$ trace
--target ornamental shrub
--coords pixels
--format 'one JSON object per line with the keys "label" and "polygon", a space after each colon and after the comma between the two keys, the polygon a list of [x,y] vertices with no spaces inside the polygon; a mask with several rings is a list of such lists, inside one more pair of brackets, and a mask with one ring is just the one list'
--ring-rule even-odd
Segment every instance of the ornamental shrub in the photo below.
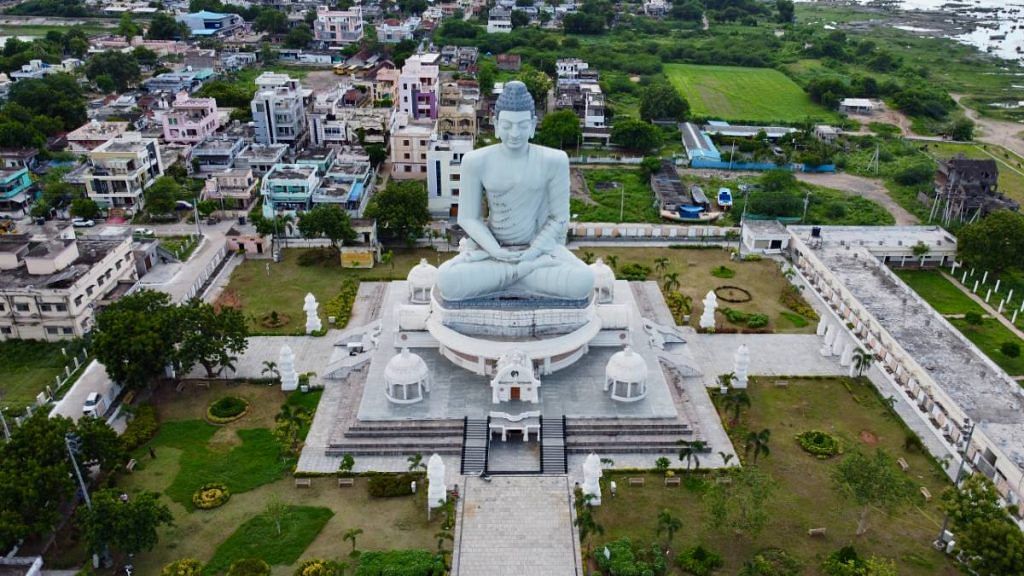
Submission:
{"label": "ornamental shrub", "polygon": [[295,576],[339,576],[341,572],[338,567],[337,563],[329,560],[321,559],[310,559],[301,563],[295,572]]}
{"label": "ornamental shrub", "polygon": [[121,438],[126,450],[131,451],[144,444],[156,434],[159,426],[157,419],[155,407],[147,404],[139,406],[135,409],[133,418],[128,424],[124,433]]}
{"label": "ornamental shrub", "polygon": [[217,424],[227,423],[236,420],[245,414],[248,408],[248,403],[243,399],[233,396],[225,396],[211,403],[207,411],[207,419],[211,422]]}
{"label": "ornamental shrub", "polygon": [[425,550],[392,550],[390,551],[365,551],[360,554],[358,567],[354,576],[443,576],[445,572],[444,564],[442,558],[438,555]]}
{"label": "ornamental shrub", "polygon": [[346,326],[351,315],[351,311],[358,291],[359,282],[356,278],[348,277],[343,280],[340,292],[339,294],[323,303],[322,308],[324,315],[335,318],[335,326],[340,327]]}
{"label": "ornamental shrub", "polygon": [[685,549],[676,556],[676,564],[683,572],[695,576],[708,576],[723,565],[723,560],[721,555],[706,549],[700,545]]}
{"label": "ornamental shrub", "polygon": [[1021,352],[1020,345],[1015,342],[1008,341],[1002,343],[1000,347],[1001,353],[1006,356],[1011,358],[1015,358],[1019,357]]}
{"label": "ornamental shrub", "polygon": [[412,493],[411,483],[415,481],[422,483],[424,479],[423,474],[405,473],[399,474],[376,474],[369,477],[368,482],[368,491],[371,497],[395,497],[411,495]]}
{"label": "ornamental shrub", "polygon": [[801,563],[786,551],[778,548],[767,548],[756,553],[753,558],[744,565],[743,569],[739,572],[739,576],[798,576],[801,572]]}
{"label": "ornamental shrub", "polygon": [[268,563],[261,559],[250,558],[236,561],[232,563],[227,573],[227,576],[270,576],[271,569]]}
{"label": "ornamental shrub", "polygon": [[817,321],[819,317],[812,307],[808,304],[796,286],[790,285],[785,287],[780,296],[780,303],[790,310],[812,321]]}
{"label": "ornamental shrub", "polygon": [[665,556],[657,544],[647,546],[638,543],[634,544],[629,538],[622,538],[604,545],[610,552],[607,558],[603,553],[594,554],[598,565],[604,573],[615,575],[645,575],[660,576],[665,574],[667,570]]}
{"label": "ornamental shrub", "polygon": [[207,510],[219,507],[226,503],[230,498],[230,492],[228,488],[225,484],[217,482],[204,484],[193,494],[192,501],[194,506],[199,509]]}
{"label": "ornamental shrub", "polygon": [[723,265],[721,265],[711,270],[711,275],[715,277],[724,279],[733,278],[735,275],[735,271]]}
{"label": "ornamental shrub", "polygon": [[647,279],[651,272],[651,268],[647,266],[637,263],[627,263],[619,268],[617,272],[618,278],[629,281],[643,281]]}
{"label": "ornamental shrub", "polygon": [[164,566],[161,572],[161,576],[200,576],[202,573],[203,565],[197,560],[190,558],[186,558],[175,561]]}
{"label": "ornamental shrub", "polygon": [[827,459],[842,452],[840,441],[835,437],[825,432],[818,430],[810,430],[797,435],[796,439],[803,450],[815,456],[820,459]]}

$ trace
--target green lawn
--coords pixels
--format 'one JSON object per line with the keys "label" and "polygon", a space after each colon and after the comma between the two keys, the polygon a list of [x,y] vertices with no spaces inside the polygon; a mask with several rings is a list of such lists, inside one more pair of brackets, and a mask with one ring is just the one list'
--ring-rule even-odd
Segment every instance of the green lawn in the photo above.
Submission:
{"label": "green lawn", "polygon": [[[307,249],[287,249],[282,252],[283,256],[281,263],[269,262],[269,275],[266,260],[247,260],[233,271],[228,286],[219,299],[222,304],[240,307],[250,320],[250,328],[261,333],[289,334],[304,331],[305,314],[302,310],[304,294],[312,292],[321,305],[338,294],[345,278],[404,280],[411,268],[423,257],[436,266],[455,253],[440,253],[429,249],[413,250],[394,250],[393,266],[379,265],[372,269],[342,269],[340,265],[324,266],[299,266],[299,257]],[[288,322],[276,329],[269,329],[260,325],[258,318],[275,310],[283,317],[287,316]]]}
{"label": "green lawn", "polygon": [[[660,217],[654,206],[655,198],[648,182],[640,170],[616,168],[612,169],[587,169],[581,170],[588,185],[590,202],[575,197],[571,199],[571,210],[577,221],[588,222],[660,222]],[[620,205],[622,217],[620,219]]]}
{"label": "green lawn", "polygon": [[68,342],[48,342],[25,340],[8,340],[0,343],[0,364],[3,368],[0,378],[0,407],[20,410],[26,406],[34,403],[36,396],[48,386],[55,387],[55,377],[62,374],[67,360],[61,352],[61,347],[70,347]]}
{"label": "green lawn", "polygon": [[692,113],[696,116],[740,122],[802,122],[809,118],[824,121],[836,121],[838,115],[814,103],[795,82],[779,71],[768,68],[750,68],[726,66],[709,66],[682,64],[664,64],[664,72],[676,89],[689,101]]}
{"label": "green lawn", "polygon": [[323,507],[297,506],[289,506],[281,521],[280,534],[273,519],[264,514],[251,518],[236,529],[217,549],[213,557],[206,565],[204,573],[211,576],[226,570],[234,561],[251,558],[262,559],[270,565],[293,565],[334,515],[331,509]]}
{"label": "green lawn", "polygon": [[[626,477],[636,473],[606,473],[604,481],[617,480],[618,497],[605,497],[594,515],[606,532],[595,540],[597,551],[601,543],[625,536],[645,542],[664,541],[656,535],[658,513],[665,508],[682,521],[683,529],[677,532],[670,548],[673,552],[699,543],[722,555],[725,564],[718,574],[736,574],[758,549],[780,546],[801,560],[804,574],[820,574],[820,563],[830,552],[851,543],[862,556],[877,555],[894,560],[901,576],[952,576],[959,573],[943,555],[933,550],[930,544],[943,521],[937,498],[949,483],[927,455],[903,449],[907,431],[900,420],[885,407],[871,386],[847,379],[790,379],[787,388],[775,387],[771,379],[754,378],[748,391],[753,404],[732,434],[734,441],[748,430],[771,429],[770,454],[757,463],[778,484],[767,505],[768,525],[756,536],[727,528],[711,529],[701,497],[707,488],[702,476],[685,482],[681,488],[664,487],[660,477],[648,473],[645,487],[629,487]],[[830,476],[842,456],[820,461],[802,450],[793,437],[810,429],[824,430],[842,440],[845,452],[883,448],[894,457],[904,457],[910,466],[909,475],[916,484],[927,487],[935,498],[927,504],[920,497],[890,517],[876,508],[869,512],[867,534],[855,537],[860,507],[839,494]],[[811,528],[826,528],[826,537],[812,538],[806,533]],[[677,459],[671,466],[683,467]]]}
{"label": "green lawn", "polygon": [[994,362],[1012,376],[1024,376],[1024,357],[1019,356],[1015,358],[1004,355],[1000,350],[1000,346],[1005,342],[1016,342],[1024,349],[1024,343],[1004,326],[995,319],[985,317],[980,326],[970,326],[965,320],[953,318],[948,320]]}
{"label": "green lawn", "polygon": [[933,270],[895,270],[896,274],[926,301],[941,314],[964,314],[970,312],[981,314],[985,313],[982,307],[972,300],[957,287],[945,278],[940,272]]}

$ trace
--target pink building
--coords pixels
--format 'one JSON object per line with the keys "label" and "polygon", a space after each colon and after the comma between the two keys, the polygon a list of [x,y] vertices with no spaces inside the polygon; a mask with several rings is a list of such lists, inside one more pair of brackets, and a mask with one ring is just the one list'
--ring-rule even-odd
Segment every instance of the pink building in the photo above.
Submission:
{"label": "pink building", "polygon": [[399,111],[408,114],[412,120],[437,118],[437,108],[439,69],[438,62],[440,55],[432,52],[432,54],[418,54],[408,57],[402,69],[398,84],[398,95],[399,99],[397,103]]}
{"label": "pink building", "polygon": [[222,125],[224,119],[218,114],[215,99],[211,98],[193,98],[183,92],[178,94],[164,117],[163,124],[163,136],[167,142],[195,144],[203,140],[217,131]]}
{"label": "pink building", "polygon": [[362,39],[364,34],[362,13],[360,5],[348,10],[332,10],[327,6],[318,6],[313,27],[314,36],[319,45],[325,48],[340,47],[358,42]]}

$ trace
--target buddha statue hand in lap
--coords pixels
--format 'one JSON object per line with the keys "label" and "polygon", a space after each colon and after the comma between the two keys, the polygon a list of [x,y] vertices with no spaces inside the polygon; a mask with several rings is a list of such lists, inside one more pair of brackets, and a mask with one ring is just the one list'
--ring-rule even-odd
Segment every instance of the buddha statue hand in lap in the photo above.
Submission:
{"label": "buddha statue hand in lap", "polygon": [[[460,254],[440,267],[437,284],[442,298],[448,302],[497,296],[529,296],[565,300],[582,300],[588,298],[594,286],[591,269],[565,247],[570,215],[569,209],[570,187],[568,157],[563,151],[531,144],[536,126],[534,101],[523,82],[513,81],[506,84],[495,106],[494,127],[500,143],[471,151],[462,158],[458,222],[468,237],[460,246]],[[485,199],[488,212],[484,216]]]}

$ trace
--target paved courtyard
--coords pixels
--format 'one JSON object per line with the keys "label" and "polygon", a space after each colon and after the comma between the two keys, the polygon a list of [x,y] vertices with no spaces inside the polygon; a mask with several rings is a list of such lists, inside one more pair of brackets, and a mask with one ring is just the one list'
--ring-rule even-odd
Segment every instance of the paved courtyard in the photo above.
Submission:
{"label": "paved courtyard", "polygon": [[572,488],[566,476],[494,476],[489,483],[474,477],[466,478],[452,569],[453,576],[582,576],[577,535],[572,522],[571,497]]}

